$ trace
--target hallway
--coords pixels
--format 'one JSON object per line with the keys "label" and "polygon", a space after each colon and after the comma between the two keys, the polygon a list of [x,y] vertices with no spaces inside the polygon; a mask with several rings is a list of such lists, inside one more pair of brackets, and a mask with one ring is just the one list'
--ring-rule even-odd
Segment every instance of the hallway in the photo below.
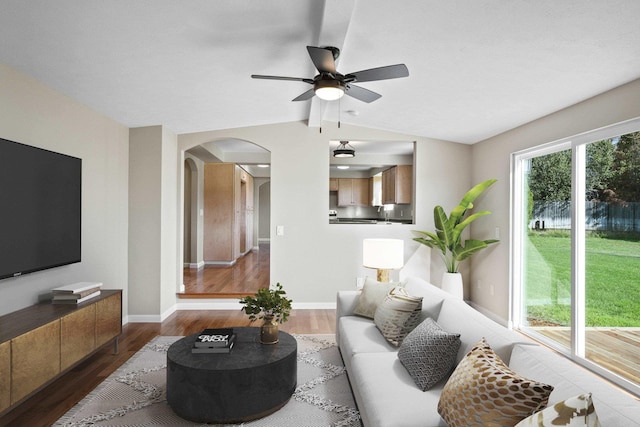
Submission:
{"label": "hallway", "polygon": [[268,287],[270,278],[270,243],[259,243],[259,251],[251,251],[240,259],[231,267],[213,266],[207,266],[201,269],[183,268],[185,292],[179,294],[180,298],[232,298],[253,295],[258,289]]}

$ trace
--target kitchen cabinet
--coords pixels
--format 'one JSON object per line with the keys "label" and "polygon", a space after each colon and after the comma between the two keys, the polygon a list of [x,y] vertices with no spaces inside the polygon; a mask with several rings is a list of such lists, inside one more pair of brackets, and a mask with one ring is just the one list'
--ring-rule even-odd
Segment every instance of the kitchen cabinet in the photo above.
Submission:
{"label": "kitchen cabinet", "polygon": [[369,178],[340,178],[338,181],[338,206],[370,206],[369,197]]}
{"label": "kitchen cabinet", "polygon": [[410,204],[412,201],[412,183],[413,179],[412,166],[408,165],[396,165],[382,172],[382,204]]}
{"label": "kitchen cabinet", "polygon": [[205,263],[214,264],[231,265],[241,256],[253,248],[253,177],[238,165],[230,163],[206,163],[205,167],[204,186],[204,235],[203,250]]}
{"label": "kitchen cabinet", "polygon": [[330,178],[329,181],[329,191],[338,191],[338,179],[336,178]]}

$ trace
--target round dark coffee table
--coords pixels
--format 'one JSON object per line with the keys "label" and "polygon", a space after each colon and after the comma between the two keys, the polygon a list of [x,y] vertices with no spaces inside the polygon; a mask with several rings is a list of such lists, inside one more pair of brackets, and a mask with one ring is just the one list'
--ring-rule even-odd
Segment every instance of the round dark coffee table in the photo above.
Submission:
{"label": "round dark coffee table", "polygon": [[235,327],[233,332],[238,335],[233,349],[227,354],[193,354],[191,350],[198,334],[188,336],[177,341],[169,347],[167,354],[167,379],[166,394],[168,403],[177,415],[191,421],[205,423],[239,423],[263,417],[279,409],[287,403],[296,388],[297,378],[297,344],[295,339],[287,333],[279,331],[279,343],[270,345],[260,344],[260,328],[248,327]]}

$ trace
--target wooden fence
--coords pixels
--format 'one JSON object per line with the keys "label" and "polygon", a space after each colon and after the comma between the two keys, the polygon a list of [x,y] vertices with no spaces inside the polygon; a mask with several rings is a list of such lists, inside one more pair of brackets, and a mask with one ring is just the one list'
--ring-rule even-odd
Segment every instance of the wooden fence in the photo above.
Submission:
{"label": "wooden fence", "polygon": [[[624,205],[590,201],[586,201],[585,214],[586,229],[594,231],[640,231],[640,202],[631,202]],[[563,201],[559,202],[534,202],[533,215],[530,225],[531,229],[571,229],[571,202]]]}

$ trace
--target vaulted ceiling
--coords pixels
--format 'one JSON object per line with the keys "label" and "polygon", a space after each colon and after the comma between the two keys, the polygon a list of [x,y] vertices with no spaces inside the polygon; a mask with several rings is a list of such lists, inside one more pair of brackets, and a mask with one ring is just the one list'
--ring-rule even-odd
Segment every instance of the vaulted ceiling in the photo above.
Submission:
{"label": "vaulted ceiling", "polygon": [[[450,0],[409,0],[403,1],[361,0],[230,0],[226,1],[194,0],[185,2],[170,0],[0,0],[0,60],[129,127],[163,124],[178,134],[200,131],[303,120],[316,127],[322,119],[471,144],[576,103],[640,77],[640,2],[636,0]],[[346,96],[340,102],[310,101],[290,102],[309,87],[308,83],[250,79],[251,73],[312,78],[316,73],[305,46],[337,46],[342,52],[336,64],[341,73],[400,63],[406,64],[410,74],[407,78],[364,83],[360,85],[383,95],[369,105]]]}

